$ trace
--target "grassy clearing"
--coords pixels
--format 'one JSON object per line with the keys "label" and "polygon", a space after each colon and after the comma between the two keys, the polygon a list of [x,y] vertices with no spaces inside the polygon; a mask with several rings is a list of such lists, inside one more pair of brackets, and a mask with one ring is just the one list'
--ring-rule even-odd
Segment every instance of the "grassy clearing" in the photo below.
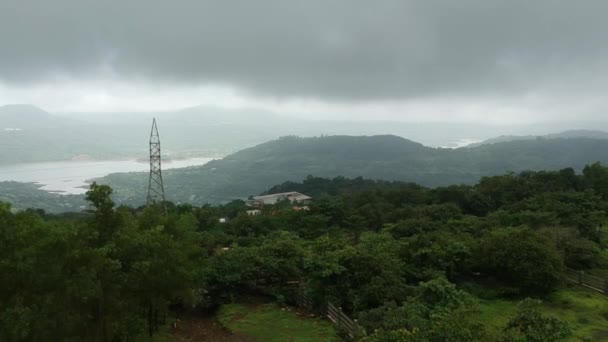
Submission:
{"label": "grassy clearing", "polygon": [[[608,297],[597,293],[573,286],[559,291],[543,301],[543,310],[547,315],[552,315],[570,323],[573,329],[574,334],[570,341],[580,341],[586,338],[591,341],[608,341]],[[501,299],[480,299],[480,311],[477,316],[477,320],[486,326],[491,336],[496,338],[511,317],[516,313],[518,301]]]}
{"label": "grassy clearing", "polygon": [[304,317],[296,312],[284,310],[275,304],[244,305],[240,304],[223,305],[218,313],[217,317],[220,322],[234,333],[241,334],[252,337],[256,341],[271,342],[275,341],[280,342],[290,341],[295,342],[340,341],[335,332],[332,325],[327,321],[317,318],[312,318]]}

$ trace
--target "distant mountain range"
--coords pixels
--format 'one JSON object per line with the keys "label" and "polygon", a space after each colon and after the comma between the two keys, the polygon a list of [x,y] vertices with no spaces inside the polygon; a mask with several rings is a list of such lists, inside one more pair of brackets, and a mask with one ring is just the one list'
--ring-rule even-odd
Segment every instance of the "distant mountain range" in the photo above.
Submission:
{"label": "distant mountain range", "polygon": [[[197,106],[183,111],[158,113],[164,158],[197,154],[228,155],[203,166],[164,171],[168,200],[198,204],[223,202],[261,193],[274,185],[289,181],[300,181],[309,175],[324,177],[340,176],[415,182],[427,186],[437,186],[476,182],[480,177],[524,170],[553,170],[569,167],[579,170],[585,165],[598,161],[608,164],[608,133],[597,130],[571,130],[556,134],[542,135],[504,136],[461,148],[434,148],[394,135],[325,135],[318,137],[295,137],[308,134],[320,136],[319,132],[399,132],[413,135],[426,133],[437,136],[451,132],[453,139],[481,130],[482,126],[459,124],[421,124],[374,122],[317,122],[279,116],[266,112],[221,110]],[[125,119],[89,114],[66,116],[53,115],[30,105],[0,106],[0,163],[10,163],[52,160],[68,160],[80,155],[88,155],[96,159],[108,159],[145,157],[148,147],[149,115],[125,115]],[[116,198],[121,203],[139,205],[144,202],[147,180],[146,173],[112,174],[99,181],[114,186]],[[49,196],[39,196],[30,184],[19,198],[20,203],[38,203]],[[57,210],[79,207],[82,201],[75,198]],[[11,184],[9,188],[0,187],[0,191],[17,191],[19,184]],[[3,198],[17,198],[7,192]],[[275,139],[286,134],[294,135]],[[29,202],[28,197],[38,198]]]}
{"label": "distant mountain range", "polygon": [[34,106],[25,104],[23,105],[19,105],[15,104],[15,105],[0,106],[0,118],[3,126],[8,127],[8,126],[15,127],[29,126],[37,124],[49,123],[52,119],[50,114]]}
{"label": "distant mountain range", "polygon": [[[177,202],[188,202],[196,204],[223,202],[260,193],[272,186],[287,181],[299,181],[310,175],[330,178],[339,176],[414,182],[430,187],[466,183],[476,183],[480,177],[527,170],[555,170],[570,167],[580,171],[584,166],[598,161],[608,164],[608,139],[582,138],[549,138],[500,142],[475,147],[454,149],[433,148],[396,136],[385,135],[381,136],[331,136],[312,138],[286,137],[243,150],[200,167],[171,170],[164,173],[168,199]],[[136,206],[144,202],[147,179],[145,173],[113,174],[98,181],[114,186],[118,201]]]}
{"label": "distant mountain range", "polygon": [[485,140],[484,141],[467,145],[466,147],[477,147],[483,145],[514,141],[529,140],[541,139],[574,138],[608,139],[608,132],[597,130],[584,130],[569,130],[559,133],[550,134],[544,135],[524,135],[520,136],[516,135],[506,135],[498,137]]}
{"label": "distant mountain range", "polygon": [[225,155],[278,137],[282,134],[292,134],[298,126],[293,121],[279,117],[270,113],[255,111],[234,111],[213,109],[201,107],[190,108],[173,112],[147,113],[91,113],[51,114],[32,105],[7,105],[0,108],[0,164],[70,160],[76,157],[85,155],[98,160],[135,158],[145,158],[148,150],[148,141],[152,117],[157,117],[165,155],[175,158],[195,156],[213,157]]}
{"label": "distant mountain range", "polygon": [[[559,131],[566,127],[588,127],[608,129],[608,123],[545,124],[533,126],[499,126],[482,123],[447,123],[383,121],[344,121],[310,120],[304,112],[298,116],[284,116],[273,112],[256,109],[230,109],[200,106],[173,111],[149,113],[49,113],[33,105],[0,105],[0,160],[0,164],[11,164],[23,162],[55,161],[66,160],[85,155],[98,160],[103,159],[146,158],[151,117],[157,118],[165,155],[172,158],[195,156],[219,157],[287,135],[308,137],[326,135],[367,135],[390,134],[420,142],[427,146],[460,147],[471,141],[499,142],[489,138],[516,132],[535,137],[537,133],[546,133]],[[504,140],[527,139],[524,137],[500,137]]]}
{"label": "distant mountain range", "polygon": [[[0,164],[9,164],[38,161],[45,161],[68,160],[79,155],[89,155],[101,159],[125,155],[131,152],[128,145],[124,147],[124,155],[116,149],[124,141],[118,136],[113,135],[111,130],[105,131],[93,125],[69,118],[54,116],[40,109],[30,105],[10,105],[0,107]],[[111,142],[107,144],[99,143],[105,140]]]}

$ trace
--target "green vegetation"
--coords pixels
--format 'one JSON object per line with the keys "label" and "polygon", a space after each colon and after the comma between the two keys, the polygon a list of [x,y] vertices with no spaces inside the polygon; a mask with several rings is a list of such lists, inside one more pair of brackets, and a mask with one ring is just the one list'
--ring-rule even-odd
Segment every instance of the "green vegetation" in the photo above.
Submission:
{"label": "green vegetation", "polygon": [[294,341],[292,342],[340,341],[331,323],[321,318],[311,318],[306,316],[306,313],[301,313],[280,307],[275,304],[243,305],[239,304],[228,304],[222,306],[218,314],[218,318],[220,322],[234,333],[252,337],[256,341],[273,342]]}
{"label": "green vegetation", "polygon": [[[562,138],[513,141],[468,148],[450,149],[432,148],[395,136],[328,136],[315,138],[286,137],[243,150],[202,166],[168,171],[164,173],[170,201],[200,205],[207,203],[222,203],[260,193],[281,182],[302,180],[309,175],[330,178],[341,176],[354,178],[359,177],[383,180],[413,182],[430,187],[476,183],[482,177],[502,174],[509,171],[518,172],[526,170],[555,170],[571,167],[580,172],[586,164],[598,161],[608,163],[608,140],[588,138]],[[144,203],[147,178],[143,173],[112,174],[97,181],[115,188],[116,201],[136,207]]]}
{"label": "green vegetation", "polygon": [[94,184],[86,196],[95,209],[88,217],[41,218],[35,210],[12,214],[8,205],[0,204],[0,284],[0,340],[5,341],[104,341],[133,339],[144,334],[154,335],[163,325],[164,317],[169,316],[169,304],[193,305],[199,301],[200,264],[202,252],[194,218],[187,214],[164,217],[150,208],[136,216],[127,208],[115,209],[110,196],[111,188]]}
{"label": "green vegetation", "polygon": [[[261,208],[261,215],[248,216],[245,201],[237,200],[217,206],[166,203],[166,216],[162,207],[136,208],[114,205],[110,187],[94,184],[86,197],[92,210],[80,215],[51,215],[35,210],[13,212],[8,204],[0,204],[0,332],[0,341],[56,340],[67,341],[128,341],[143,335],[157,335],[164,318],[174,312],[190,314],[220,310],[220,320],[235,332],[244,331],[263,340],[291,328],[287,334],[295,340],[314,339],[309,324],[319,324],[322,337],[333,338],[329,323],[308,320],[279,308],[298,305],[298,298],[306,297],[312,312],[322,313],[330,302],[359,323],[365,332],[365,342],[394,341],[513,341],[604,340],[608,332],[607,299],[582,289],[568,287],[567,268],[576,268],[600,275],[608,272],[608,169],[598,163],[584,167],[581,175],[570,169],[509,174],[482,178],[477,184],[427,188],[416,184],[339,177],[332,179],[309,177],[300,183],[285,183],[272,187],[271,191],[296,190],[315,197],[308,210],[295,211],[287,201]],[[262,294],[274,297],[278,305],[234,305],[240,298]]]}
{"label": "green vegetation", "polygon": [[603,131],[597,130],[586,130],[570,130],[558,133],[545,135],[544,136],[530,135],[519,136],[515,135],[505,135],[494,138],[488,139],[478,143],[474,143],[466,146],[469,147],[475,147],[483,145],[514,141],[527,140],[547,139],[564,138],[587,138],[604,139],[608,139],[608,133]]}
{"label": "green vegetation", "polygon": [[[608,333],[607,325],[608,305],[608,298],[604,295],[576,287],[559,289],[545,299],[540,309],[544,315],[558,318],[568,323],[572,331],[572,336],[566,340],[577,341],[588,339],[596,341],[605,339]],[[482,324],[486,328],[490,340],[497,340],[503,333],[503,329],[511,318],[516,315],[518,302],[516,300],[500,298],[480,299],[478,310],[473,319]]]}
{"label": "green vegetation", "polygon": [[[310,175],[329,178],[341,177],[360,177],[391,181],[413,182],[426,186],[448,186],[456,184],[473,184],[483,177],[527,170],[556,170],[569,167],[580,173],[586,164],[598,161],[608,163],[608,139],[582,138],[559,138],[511,141],[468,148],[451,149],[431,148],[399,137],[387,136],[328,136],[316,138],[286,137],[243,150],[202,166],[164,171],[164,178],[168,199],[173,202],[197,205],[225,203],[237,198],[243,199],[262,192],[279,183],[299,181]],[[54,213],[72,211],[80,207],[83,201],[81,196],[70,196],[59,201],[29,185],[20,186],[0,183],[0,199],[12,203],[15,208],[38,207]],[[96,181],[100,184],[110,185],[114,190],[113,199],[120,204],[136,207],[145,204],[148,173],[124,173],[109,175]],[[210,137],[201,131],[192,134]],[[195,125],[187,129],[201,129]],[[206,151],[216,156],[217,151]],[[112,142],[121,140],[112,138]],[[82,147],[86,143],[77,143]],[[192,150],[184,146],[185,151]]]}
{"label": "green vegetation", "polygon": [[55,213],[68,212],[77,212],[89,208],[83,196],[75,195],[63,195],[49,192],[39,189],[39,185],[32,183],[8,182],[0,182],[0,201],[10,203],[13,208],[23,210],[29,208],[34,208],[43,210],[47,212]]}

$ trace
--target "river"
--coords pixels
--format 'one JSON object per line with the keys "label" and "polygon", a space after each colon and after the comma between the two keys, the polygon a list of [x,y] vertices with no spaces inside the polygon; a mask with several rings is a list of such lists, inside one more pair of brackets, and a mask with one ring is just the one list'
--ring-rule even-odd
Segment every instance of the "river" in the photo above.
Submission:
{"label": "river", "polygon": [[[120,161],[66,161],[18,164],[10,165],[0,165],[0,181],[7,181],[30,182],[40,184],[42,189],[50,192],[66,194],[82,194],[86,192],[87,180],[95,178],[103,177],[109,174],[127,172],[141,172],[149,170],[149,163],[132,160]],[[163,161],[163,169],[168,169],[181,168],[191,166],[203,165],[212,160],[212,158],[191,158],[181,160]]]}

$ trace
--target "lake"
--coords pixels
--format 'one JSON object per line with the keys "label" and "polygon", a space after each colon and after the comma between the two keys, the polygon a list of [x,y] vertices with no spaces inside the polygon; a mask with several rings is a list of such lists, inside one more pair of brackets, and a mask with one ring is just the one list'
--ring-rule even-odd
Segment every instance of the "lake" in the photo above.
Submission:
{"label": "lake", "polygon": [[[149,171],[149,163],[132,160],[124,160],[120,161],[67,161],[17,164],[11,165],[0,165],[0,181],[34,182],[41,185],[41,189],[51,192],[66,194],[83,194],[88,190],[82,186],[87,186],[87,180],[95,178],[103,177],[109,174],[125,172],[145,172]],[[170,169],[187,167],[192,166],[203,165],[212,160],[212,158],[189,158],[191,159],[163,161],[163,170]]]}

